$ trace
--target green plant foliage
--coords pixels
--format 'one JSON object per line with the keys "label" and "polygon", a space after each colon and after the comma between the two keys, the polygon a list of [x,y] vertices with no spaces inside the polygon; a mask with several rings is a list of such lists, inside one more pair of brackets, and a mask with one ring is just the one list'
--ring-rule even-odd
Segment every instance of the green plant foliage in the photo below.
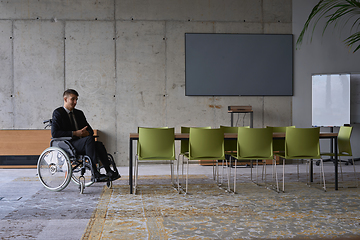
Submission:
{"label": "green plant foliage", "polygon": [[328,26],[332,24],[336,27],[343,27],[347,24],[352,24],[351,31],[355,30],[357,32],[351,35],[347,38],[344,41],[347,46],[351,48],[355,46],[354,52],[360,49],[360,33],[358,29],[360,25],[360,0],[320,0],[316,6],[312,10],[298,38],[298,39],[296,44],[298,48],[302,43],[305,32],[307,31],[311,22],[313,25],[312,29],[311,40],[316,26],[320,19],[326,19],[326,23],[323,29],[323,35]]}

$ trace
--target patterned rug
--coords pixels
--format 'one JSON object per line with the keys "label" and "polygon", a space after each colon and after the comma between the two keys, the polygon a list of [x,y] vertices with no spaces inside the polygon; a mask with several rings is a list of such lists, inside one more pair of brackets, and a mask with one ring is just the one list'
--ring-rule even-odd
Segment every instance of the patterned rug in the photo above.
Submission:
{"label": "patterned rug", "polygon": [[[341,187],[337,192],[330,184],[326,193],[317,185],[309,187],[305,183],[296,181],[286,182],[286,193],[278,193],[250,182],[237,182],[237,194],[228,193],[217,186],[209,176],[201,175],[193,175],[189,181],[189,195],[178,194],[170,183],[170,176],[142,176],[139,181],[137,196],[128,194],[128,185],[114,185],[112,189],[104,188],[97,207],[93,213],[85,231],[82,239],[360,239],[360,188]],[[354,183],[346,183],[340,186],[350,186]]]}

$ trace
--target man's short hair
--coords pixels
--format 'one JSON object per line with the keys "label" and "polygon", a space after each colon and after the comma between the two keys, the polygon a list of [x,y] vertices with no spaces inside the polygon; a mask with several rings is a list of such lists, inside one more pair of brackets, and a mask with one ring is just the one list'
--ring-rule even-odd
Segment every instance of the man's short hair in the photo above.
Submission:
{"label": "man's short hair", "polygon": [[79,95],[77,91],[73,89],[68,89],[64,91],[63,96],[64,97],[69,95],[72,94],[76,95],[78,98]]}

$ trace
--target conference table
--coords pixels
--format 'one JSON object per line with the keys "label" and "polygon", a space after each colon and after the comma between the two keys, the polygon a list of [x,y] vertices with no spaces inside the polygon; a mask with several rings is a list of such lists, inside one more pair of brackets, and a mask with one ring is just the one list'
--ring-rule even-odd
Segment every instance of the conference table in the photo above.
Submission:
{"label": "conference table", "polygon": [[[328,133],[320,133],[319,138],[322,139],[327,139],[331,140],[331,144],[333,144],[333,148],[331,149],[335,149],[334,154],[334,164],[335,186],[335,190],[338,190],[338,166],[337,143],[337,139],[338,133],[330,133],[326,132]],[[139,138],[139,134],[137,133],[130,133],[129,140],[129,176],[130,194],[134,193],[133,192],[133,142],[138,140]],[[175,140],[188,140],[189,138],[189,133],[175,133]],[[236,140],[238,134],[236,133],[224,133],[224,137],[225,141],[228,140]],[[273,133],[273,138],[276,139],[284,139],[285,137],[285,133]],[[313,179],[313,164],[310,164],[310,180],[312,183]]]}

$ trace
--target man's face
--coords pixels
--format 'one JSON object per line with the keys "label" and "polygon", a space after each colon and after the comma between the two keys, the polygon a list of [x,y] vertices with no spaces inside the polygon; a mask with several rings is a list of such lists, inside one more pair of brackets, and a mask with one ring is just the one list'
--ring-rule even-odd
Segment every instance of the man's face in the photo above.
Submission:
{"label": "man's face", "polygon": [[77,103],[78,97],[74,94],[68,94],[70,95],[65,95],[64,98],[64,107],[71,111],[74,109]]}

